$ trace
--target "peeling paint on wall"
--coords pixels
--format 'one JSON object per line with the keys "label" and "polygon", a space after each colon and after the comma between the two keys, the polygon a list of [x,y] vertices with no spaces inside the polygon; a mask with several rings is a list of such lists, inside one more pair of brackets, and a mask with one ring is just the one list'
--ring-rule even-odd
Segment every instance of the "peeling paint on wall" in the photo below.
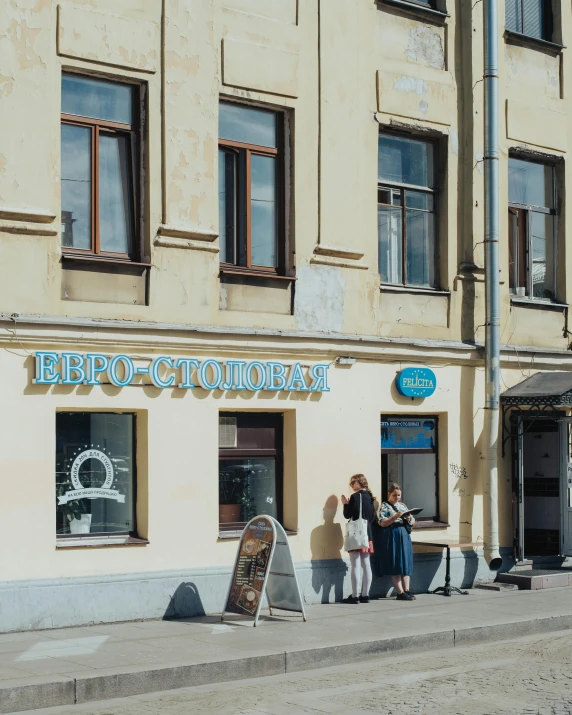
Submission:
{"label": "peeling paint on wall", "polygon": [[428,26],[421,26],[410,29],[409,38],[409,43],[407,49],[407,56],[414,61],[423,63],[436,69],[445,70],[445,60],[443,43],[438,31]]}
{"label": "peeling paint on wall", "polygon": [[428,87],[426,82],[419,78],[404,76],[394,82],[392,89],[393,89],[399,92],[408,93],[414,93],[420,96],[426,95],[428,92]]}
{"label": "peeling paint on wall", "polygon": [[327,266],[305,266],[297,268],[297,277],[295,299],[295,316],[298,329],[329,332],[342,332],[344,322],[344,300],[345,282],[340,268]]}

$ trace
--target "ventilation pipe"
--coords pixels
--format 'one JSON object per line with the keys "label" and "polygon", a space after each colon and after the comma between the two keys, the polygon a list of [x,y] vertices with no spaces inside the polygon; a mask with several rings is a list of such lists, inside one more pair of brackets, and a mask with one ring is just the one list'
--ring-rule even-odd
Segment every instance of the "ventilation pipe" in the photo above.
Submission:
{"label": "ventilation pipe", "polygon": [[498,64],[498,0],[483,0],[485,36],[484,50],[485,132],[484,170],[485,174],[485,239],[484,243],[485,265],[485,401],[483,441],[484,478],[483,482],[484,512],[484,556],[491,570],[498,570],[502,562],[499,549],[498,518],[498,455],[500,388],[500,300],[499,277],[499,153],[498,139],[499,133]]}

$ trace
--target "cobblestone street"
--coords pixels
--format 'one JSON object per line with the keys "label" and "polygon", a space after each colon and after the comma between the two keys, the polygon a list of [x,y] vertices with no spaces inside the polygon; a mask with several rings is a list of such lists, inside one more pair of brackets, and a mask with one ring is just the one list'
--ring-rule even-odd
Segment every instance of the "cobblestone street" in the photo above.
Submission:
{"label": "cobblestone street", "polygon": [[375,659],[348,665],[272,677],[191,688],[86,705],[54,708],[34,712],[44,715],[179,715],[210,713],[221,715],[294,715],[298,713],[386,713],[390,715],[499,715],[503,714],[550,715],[567,715],[572,712],[572,632],[564,631],[540,637],[536,636],[466,648],[459,648]]}

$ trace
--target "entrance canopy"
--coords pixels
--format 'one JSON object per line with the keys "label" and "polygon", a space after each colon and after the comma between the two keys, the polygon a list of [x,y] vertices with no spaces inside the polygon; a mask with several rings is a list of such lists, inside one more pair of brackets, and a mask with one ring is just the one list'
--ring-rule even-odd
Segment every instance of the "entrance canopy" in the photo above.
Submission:
{"label": "entrance canopy", "polygon": [[559,407],[572,406],[572,372],[561,372],[539,372],[524,380],[520,383],[502,393],[501,398],[504,407],[527,406],[534,406]]}
{"label": "entrance canopy", "polygon": [[[517,415],[533,420],[543,417],[562,418],[562,413],[558,411],[567,408],[572,408],[572,372],[551,371],[549,372],[538,372],[501,394],[502,410],[502,451],[503,457],[505,452],[505,444],[510,437],[516,437],[518,433]],[[509,412],[512,416],[509,420]]]}

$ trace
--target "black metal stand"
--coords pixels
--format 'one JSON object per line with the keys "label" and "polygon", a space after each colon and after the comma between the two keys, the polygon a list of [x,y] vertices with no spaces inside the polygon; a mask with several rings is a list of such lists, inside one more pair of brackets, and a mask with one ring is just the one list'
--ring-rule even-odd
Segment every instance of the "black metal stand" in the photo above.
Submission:
{"label": "black metal stand", "polygon": [[445,586],[439,587],[428,593],[432,594],[443,593],[444,596],[450,597],[453,592],[462,595],[469,595],[468,591],[462,591],[461,589],[451,586],[450,565],[450,548],[448,545],[446,548],[446,565]]}

